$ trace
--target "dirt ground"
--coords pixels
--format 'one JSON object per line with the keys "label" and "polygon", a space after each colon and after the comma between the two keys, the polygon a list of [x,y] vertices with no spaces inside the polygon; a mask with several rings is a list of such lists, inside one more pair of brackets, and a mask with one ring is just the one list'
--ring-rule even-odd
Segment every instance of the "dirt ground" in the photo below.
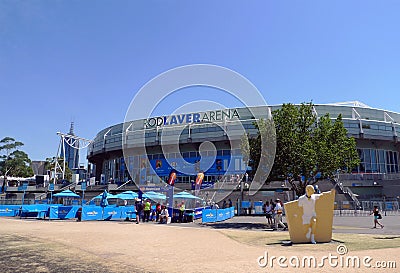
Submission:
{"label": "dirt ground", "polygon": [[[347,234],[334,234],[335,241],[329,244],[282,246],[281,241],[290,239],[288,232],[269,232],[257,230],[216,229],[195,225],[160,225],[152,223],[142,223],[138,225],[132,222],[97,221],[89,222],[61,221],[47,221],[32,219],[0,218],[0,272],[148,272],[309,272],[315,270],[322,272],[398,272],[400,265],[400,236]],[[315,256],[319,264],[323,256],[335,255],[344,258],[349,255],[362,257],[369,256],[373,259],[369,264],[375,266],[377,261],[394,261],[397,268],[383,269],[367,268],[361,264],[360,268],[348,268],[344,265],[331,266],[326,259],[323,267],[310,269],[307,265],[294,267],[296,259],[290,257],[299,257],[300,262],[303,256]],[[283,256],[288,259],[281,263],[288,268],[282,268],[274,259],[273,270],[270,262],[271,256]],[[348,253],[342,256],[337,253],[337,246],[342,243],[348,248]],[[266,260],[258,258],[267,254],[269,263],[264,267],[259,266]]]}

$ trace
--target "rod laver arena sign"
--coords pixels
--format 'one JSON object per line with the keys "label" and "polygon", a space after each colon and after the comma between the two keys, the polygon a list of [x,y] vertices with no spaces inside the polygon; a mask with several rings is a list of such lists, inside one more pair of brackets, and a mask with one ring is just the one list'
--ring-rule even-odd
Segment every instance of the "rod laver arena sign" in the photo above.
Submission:
{"label": "rod laver arena sign", "polygon": [[146,119],[144,123],[145,128],[150,128],[166,126],[171,125],[188,124],[193,123],[210,122],[217,121],[222,121],[225,119],[232,119],[236,118],[239,119],[239,114],[237,109],[228,109],[224,110],[218,110],[199,113],[181,114],[174,115],[168,116],[155,117]]}

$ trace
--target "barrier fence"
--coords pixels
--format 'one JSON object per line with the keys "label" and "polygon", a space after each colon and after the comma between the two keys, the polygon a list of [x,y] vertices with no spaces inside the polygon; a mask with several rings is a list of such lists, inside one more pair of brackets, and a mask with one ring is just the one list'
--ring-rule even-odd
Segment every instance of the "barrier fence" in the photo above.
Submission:
{"label": "barrier fence", "polygon": [[86,206],[67,206],[56,204],[49,205],[41,204],[34,205],[0,205],[0,217],[34,217],[44,219],[44,218],[55,219],[70,219],[77,218],[84,221],[97,220],[119,220],[129,218],[135,218],[136,216],[134,206],[124,206],[120,207],[114,206],[103,207],[90,205]]}
{"label": "barrier fence", "polygon": [[234,217],[235,211],[234,213],[235,208],[233,207],[229,207],[231,208],[221,209],[204,209],[202,215],[202,223],[210,223],[222,221],[229,219],[233,217]]}
{"label": "barrier fence", "polygon": [[[54,204],[49,205],[45,204],[25,205],[12,205],[0,205],[0,216],[11,217],[19,216],[20,217],[34,217],[43,219],[47,218],[52,220],[57,219],[71,219],[76,218],[83,221],[100,220],[117,220],[132,219],[136,218],[135,206],[110,206],[104,207],[93,205],[86,205],[82,206]],[[196,219],[202,218],[203,212],[203,208],[198,208],[185,211],[185,216],[187,213],[188,218],[192,221]],[[231,216],[231,210],[229,210],[229,215],[225,211],[225,216],[220,214],[225,210],[220,210],[218,214],[218,219],[225,220],[233,216],[233,208]]]}
{"label": "barrier fence", "polygon": [[354,202],[350,201],[335,202],[334,209],[334,216],[369,216],[373,210],[374,206],[377,206],[383,215],[387,216],[392,215],[400,215],[399,201],[385,201],[381,200],[379,201],[360,201],[360,205],[358,205]]}

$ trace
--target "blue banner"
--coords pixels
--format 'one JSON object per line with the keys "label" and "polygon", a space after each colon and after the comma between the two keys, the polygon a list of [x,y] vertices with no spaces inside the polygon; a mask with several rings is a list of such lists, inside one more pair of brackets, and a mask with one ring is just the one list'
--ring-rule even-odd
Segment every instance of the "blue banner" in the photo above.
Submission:
{"label": "blue banner", "polygon": [[19,205],[0,205],[0,217],[3,216],[13,217],[18,215],[19,210],[21,206]]}
{"label": "blue banner", "polygon": [[195,208],[194,213],[194,219],[198,219],[202,218],[202,216],[204,208]]}
{"label": "blue banner", "polygon": [[19,216],[24,217],[39,217],[43,218],[46,216],[48,216],[49,206],[50,205],[44,204],[36,204],[34,205],[24,205],[21,207],[20,214]]}
{"label": "blue banner", "polygon": [[216,220],[217,222],[227,220],[225,219],[225,215],[224,213],[225,209],[218,209],[216,213],[217,213],[217,218]]}
{"label": "blue banner", "polygon": [[126,219],[128,217],[130,219],[134,219],[136,218],[135,207],[133,206],[127,206],[123,207],[119,207],[120,211],[120,218],[122,219]]}
{"label": "blue banner", "polygon": [[104,206],[103,215],[103,220],[121,219],[121,207],[109,206],[105,207]]}
{"label": "blue banner", "polygon": [[231,218],[234,217],[234,207],[229,207],[231,208],[221,209],[204,209],[202,213],[202,222],[205,223],[209,223],[223,221]]}
{"label": "blue banner", "polygon": [[77,212],[80,207],[81,206],[69,206],[52,205],[50,208],[49,218],[52,219],[67,219],[76,218],[77,216]]}
{"label": "blue banner", "polygon": [[102,207],[98,206],[92,206],[88,205],[90,206],[83,206],[82,209],[82,221],[95,220],[102,220]]}
{"label": "blue banner", "polygon": [[[204,180],[200,186],[200,189],[213,188],[214,186],[214,182],[204,182]],[[192,190],[195,190],[196,188],[196,183],[194,182],[191,183]]]}
{"label": "blue banner", "polygon": [[255,214],[264,214],[264,210],[263,207],[264,205],[262,201],[256,201],[255,200],[254,205]]}
{"label": "blue banner", "polygon": [[131,219],[136,218],[135,207],[133,206],[123,206],[119,207],[115,206],[108,206],[103,208],[99,206],[88,205],[82,207],[82,214],[81,221],[100,220],[119,220],[126,219],[127,217]]}
{"label": "blue banner", "polygon": [[243,201],[241,202],[242,204],[241,203],[242,208],[250,208],[251,206],[251,202],[249,201]]}
{"label": "blue banner", "polygon": [[215,209],[204,209],[202,215],[202,223],[206,223],[215,222],[217,221],[217,210]]}

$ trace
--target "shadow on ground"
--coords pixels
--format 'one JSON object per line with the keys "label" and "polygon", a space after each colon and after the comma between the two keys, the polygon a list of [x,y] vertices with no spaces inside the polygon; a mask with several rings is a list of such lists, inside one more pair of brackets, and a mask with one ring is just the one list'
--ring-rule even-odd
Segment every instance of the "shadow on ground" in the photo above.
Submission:
{"label": "shadow on ground", "polygon": [[202,226],[210,227],[216,229],[233,229],[252,230],[272,230],[272,229],[268,227],[268,225],[260,223],[234,223],[224,222],[220,222],[218,223],[212,223],[202,224]]}

